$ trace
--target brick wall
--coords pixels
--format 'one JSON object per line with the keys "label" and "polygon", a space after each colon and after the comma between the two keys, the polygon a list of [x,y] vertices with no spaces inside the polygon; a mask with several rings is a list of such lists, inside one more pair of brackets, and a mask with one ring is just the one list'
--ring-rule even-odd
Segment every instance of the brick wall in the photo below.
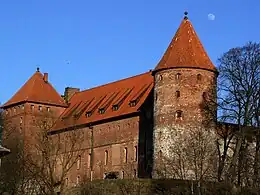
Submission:
{"label": "brick wall", "polygon": [[154,140],[154,157],[155,161],[154,169],[158,169],[156,167],[160,163],[159,155],[169,155],[171,146],[175,143],[172,135],[176,135],[175,139],[179,139],[176,136],[180,136],[189,130],[194,129],[210,129],[214,126],[215,120],[211,117],[207,117],[203,106],[205,101],[204,96],[207,96],[212,99],[215,99],[216,83],[216,77],[215,73],[206,70],[182,68],[183,69],[176,69],[164,70],[156,73],[155,77],[154,100]]}

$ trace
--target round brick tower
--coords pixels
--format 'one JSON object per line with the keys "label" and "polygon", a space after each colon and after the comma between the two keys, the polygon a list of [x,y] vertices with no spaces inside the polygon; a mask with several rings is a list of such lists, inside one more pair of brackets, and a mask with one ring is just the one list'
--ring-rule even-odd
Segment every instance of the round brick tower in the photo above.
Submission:
{"label": "round brick tower", "polygon": [[[174,140],[178,139],[190,129],[202,129],[208,130],[214,128],[216,120],[215,116],[216,110],[214,105],[209,102],[216,98],[216,86],[217,70],[210,60],[199,39],[190,21],[188,19],[186,12],[185,16],[180,26],[165,53],[153,72],[155,85],[154,88],[154,130],[153,134],[154,148],[153,177],[156,178],[160,177],[161,172],[165,172],[163,162],[164,157],[175,158],[171,156],[172,151],[172,147],[175,143]],[[163,177],[171,177],[171,175],[166,176],[164,173]]]}

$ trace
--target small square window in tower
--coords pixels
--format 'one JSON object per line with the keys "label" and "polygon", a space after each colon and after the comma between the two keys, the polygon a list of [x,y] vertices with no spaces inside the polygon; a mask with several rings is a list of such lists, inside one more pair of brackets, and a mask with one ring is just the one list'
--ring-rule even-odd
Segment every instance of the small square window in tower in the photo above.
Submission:
{"label": "small square window in tower", "polygon": [[181,110],[177,110],[179,111],[176,111],[176,118],[178,119],[182,119],[183,116],[183,112]]}
{"label": "small square window in tower", "polygon": [[197,74],[197,81],[201,81],[202,79],[202,78],[201,74]]}
{"label": "small square window in tower", "polygon": [[180,96],[180,91],[176,91],[176,97],[179,98]]}
{"label": "small square window in tower", "polygon": [[176,80],[180,80],[181,74],[182,73],[177,73],[176,76]]}
{"label": "small square window in tower", "polygon": [[207,92],[203,92],[203,96],[202,94],[203,100],[208,101],[209,97]]}

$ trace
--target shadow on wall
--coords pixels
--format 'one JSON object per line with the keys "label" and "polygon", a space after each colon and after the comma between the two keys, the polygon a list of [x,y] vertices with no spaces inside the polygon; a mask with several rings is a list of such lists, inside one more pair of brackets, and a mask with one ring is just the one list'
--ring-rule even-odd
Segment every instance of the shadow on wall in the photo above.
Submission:
{"label": "shadow on wall", "polygon": [[154,101],[153,94],[153,89],[144,103],[141,109],[141,111],[139,123],[139,130],[138,151],[138,177],[141,178],[150,178],[152,177],[153,157],[153,99]]}

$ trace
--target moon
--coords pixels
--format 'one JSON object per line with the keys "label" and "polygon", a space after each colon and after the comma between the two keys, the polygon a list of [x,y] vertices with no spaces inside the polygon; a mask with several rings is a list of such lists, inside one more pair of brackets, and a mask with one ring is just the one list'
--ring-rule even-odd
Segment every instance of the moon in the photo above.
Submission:
{"label": "moon", "polygon": [[215,19],[215,15],[211,13],[209,14],[208,15],[208,20],[214,21]]}

